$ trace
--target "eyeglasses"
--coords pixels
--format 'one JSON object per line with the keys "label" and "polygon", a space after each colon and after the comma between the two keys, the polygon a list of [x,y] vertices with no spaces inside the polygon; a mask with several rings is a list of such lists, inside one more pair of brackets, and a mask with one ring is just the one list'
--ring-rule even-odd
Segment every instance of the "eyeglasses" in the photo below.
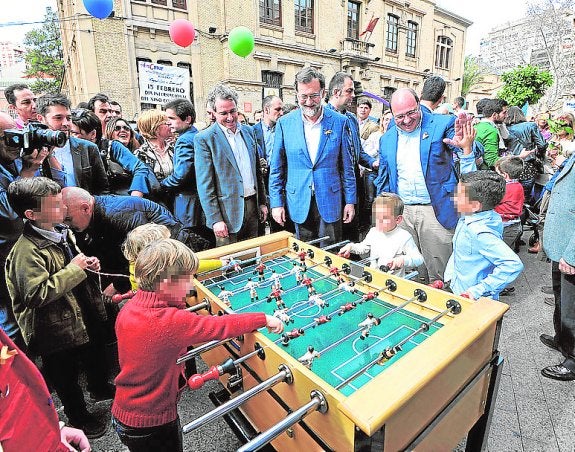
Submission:
{"label": "eyeglasses", "polygon": [[405,113],[401,114],[394,115],[394,119],[398,122],[400,122],[404,120],[407,117],[413,118],[417,116],[418,113],[419,115],[419,107],[417,108],[409,111]]}
{"label": "eyeglasses", "polygon": [[122,130],[126,131],[130,131],[132,129],[129,126],[125,125],[116,125],[114,129],[115,132],[118,132]]}
{"label": "eyeglasses", "polygon": [[305,94],[302,94],[298,93],[297,96],[298,99],[303,102],[307,101],[309,99],[314,101],[320,98],[322,94],[321,92],[316,92],[318,93],[313,93],[309,95]]}

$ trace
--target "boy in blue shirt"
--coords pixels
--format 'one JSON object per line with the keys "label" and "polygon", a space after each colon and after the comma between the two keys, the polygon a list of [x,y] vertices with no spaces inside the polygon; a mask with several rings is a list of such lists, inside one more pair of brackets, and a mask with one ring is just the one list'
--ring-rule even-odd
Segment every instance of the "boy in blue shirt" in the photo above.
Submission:
{"label": "boy in blue shirt", "polygon": [[477,171],[461,175],[461,181],[458,185],[454,202],[460,217],[453,239],[453,252],[448,262],[444,280],[449,281],[453,293],[465,296],[473,300],[483,297],[499,298],[499,294],[505,287],[516,279],[523,269],[523,265],[520,259],[502,240],[503,224],[500,215],[493,210],[496,205],[500,203],[505,193],[506,183],[503,177],[492,171]]}

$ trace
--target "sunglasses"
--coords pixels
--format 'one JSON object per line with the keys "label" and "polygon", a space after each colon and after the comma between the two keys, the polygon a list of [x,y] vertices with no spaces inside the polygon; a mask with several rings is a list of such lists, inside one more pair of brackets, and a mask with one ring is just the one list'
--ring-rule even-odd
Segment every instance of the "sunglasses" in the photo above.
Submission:
{"label": "sunglasses", "polygon": [[130,131],[132,129],[128,126],[124,125],[125,126],[120,125],[116,125],[114,129],[114,131],[118,132],[122,130],[126,131]]}

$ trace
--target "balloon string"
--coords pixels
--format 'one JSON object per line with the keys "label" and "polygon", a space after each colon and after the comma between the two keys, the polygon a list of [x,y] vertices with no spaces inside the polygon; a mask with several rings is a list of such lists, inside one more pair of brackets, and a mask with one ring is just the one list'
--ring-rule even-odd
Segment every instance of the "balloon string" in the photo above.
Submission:
{"label": "balloon string", "polygon": [[117,274],[101,272],[93,270],[87,268],[84,270],[91,272],[100,276],[119,277],[128,278],[129,280],[130,276],[122,274]]}

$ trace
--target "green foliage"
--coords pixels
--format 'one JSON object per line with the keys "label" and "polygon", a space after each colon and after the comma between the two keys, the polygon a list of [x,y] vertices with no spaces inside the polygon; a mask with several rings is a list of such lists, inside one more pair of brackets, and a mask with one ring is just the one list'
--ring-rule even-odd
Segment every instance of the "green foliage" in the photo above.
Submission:
{"label": "green foliage", "polygon": [[474,87],[482,82],[486,74],[486,70],[481,64],[477,58],[472,56],[466,56],[464,62],[464,68],[462,80],[461,93],[462,98],[467,96],[467,95]]}
{"label": "green foliage", "polygon": [[[33,77],[39,77],[37,82],[31,84],[31,89],[38,94],[43,93],[57,93],[60,87],[63,75],[64,64],[58,19],[56,12],[47,6],[43,25],[39,28],[34,29],[27,33],[24,40],[26,51],[25,59],[27,64],[27,68],[26,75]],[[47,80],[40,78],[45,75],[54,77],[54,79]]]}
{"label": "green foliage", "polygon": [[549,126],[549,130],[553,135],[557,135],[562,132],[567,135],[573,135],[574,132],[573,129],[565,119],[563,121],[561,117],[556,120],[548,119],[547,122]]}
{"label": "green foliage", "polygon": [[504,85],[501,91],[499,92],[498,97],[505,100],[511,105],[522,107],[526,102],[529,104],[536,104],[546,91],[553,83],[553,77],[549,71],[540,69],[536,66],[526,65],[504,73],[502,77]]}

